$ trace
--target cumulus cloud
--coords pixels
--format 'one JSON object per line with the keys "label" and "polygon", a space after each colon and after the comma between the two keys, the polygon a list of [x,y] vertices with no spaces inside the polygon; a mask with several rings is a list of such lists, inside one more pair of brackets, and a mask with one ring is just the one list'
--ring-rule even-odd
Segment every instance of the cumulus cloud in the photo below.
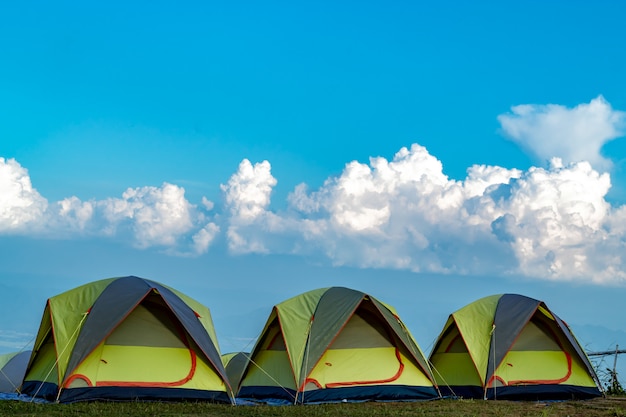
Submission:
{"label": "cumulus cloud", "polygon": [[28,171],[24,168],[14,159],[7,159],[0,157],[0,232],[27,232],[40,228],[41,224],[39,220],[47,209],[48,203],[32,186]]}
{"label": "cumulus cloud", "polygon": [[236,235],[227,235],[234,247],[243,243],[249,235],[263,242],[262,247],[246,246],[249,252],[321,253],[335,264],[362,267],[409,269],[418,272],[473,274],[512,274],[544,279],[604,282],[620,282],[625,280],[623,251],[625,209],[612,209],[604,198],[610,187],[610,175],[596,171],[588,162],[566,164],[554,157],[547,168],[533,167],[527,171],[480,165],[470,167],[464,181],[451,180],[443,172],[441,163],[422,146],[414,145],[400,150],[391,161],[379,157],[371,159],[369,164],[350,162],[339,177],[328,179],[320,189],[311,191],[302,183],[289,196],[290,209],[281,214],[265,211],[245,225],[239,224]]}
{"label": "cumulus cloud", "polygon": [[[69,197],[57,202],[50,203],[33,188],[27,171],[16,160],[0,158],[0,234],[26,234],[43,237],[68,238],[75,236],[115,236],[130,233],[131,243],[138,248],[158,247],[172,249],[172,253],[183,254],[200,254],[205,253],[219,231],[219,226],[185,198],[184,188],[166,182],[160,187],[147,186],[127,189],[120,198],[110,198],[98,201],[82,201],[75,196]],[[203,197],[201,206],[208,211],[214,207],[212,202]],[[188,248],[181,248],[190,233],[192,237]]]}
{"label": "cumulus cloud", "polygon": [[268,161],[264,161],[253,166],[248,159],[244,159],[240,164],[236,173],[232,175],[227,184],[220,186],[225,194],[226,205],[233,217],[243,222],[250,221],[263,214],[270,201],[270,194],[277,181],[271,174],[271,166]]}
{"label": "cumulus cloud", "polygon": [[214,240],[219,233],[220,229],[218,225],[213,222],[209,223],[192,236],[193,244],[193,250],[195,254],[200,255],[206,253]]}
{"label": "cumulus cloud", "polygon": [[605,264],[602,270],[598,270],[594,264],[598,259],[597,246],[608,239],[621,239],[607,233],[604,226],[610,218],[610,207],[604,198],[610,187],[610,179],[608,174],[600,174],[592,169],[590,163],[582,162],[563,167],[559,160],[553,160],[549,169],[532,168],[516,181],[512,182],[510,196],[500,201],[497,205],[500,216],[492,222],[496,234],[500,239],[504,236],[519,263],[519,270],[525,275],[558,279],[579,277],[585,279],[600,281],[617,277],[626,277],[623,273],[615,275],[610,271],[615,265]]}
{"label": "cumulus cloud", "polygon": [[173,184],[165,183],[160,187],[153,187],[129,188],[123,194],[121,199],[110,199],[102,201],[98,204],[108,222],[109,234],[119,224],[129,220],[138,246],[142,248],[158,245],[171,246],[175,244],[178,238],[191,230],[193,226],[191,211],[193,207],[184,197],[184,189]]}
{"label": "cumulus cloud", "polygon": [[[168,183],[164,183],[159,187],[149,186],[127,189],[120,198],[110,198],[105,200],[83,204],[95,207],[91,226],[92,232],[113,236],[130,233],[133,245],[141,249],[152,247],[166,248],[167,253],[174,255],[189,256],[201,255],[206,252],[220,231],[220,227],[195,205],[186,200],[184,188]],[[215,204],[202,196],[201,205],[205,210],[211,210]]]}
{"label": "cumulus cloud", "polygon": [[503,131],[506,135],[541,161],[547,161],[554,157],[560,158],[566,163],[588,161],[597,169],[605,170],[611,167],[611,161],[602,156],[601,151],[603,145],[612,140],[624,136],[626,127],[626,113],[612,109],[611,105],[601,95],[589,102],[572,108],[554,104],[542,105],[523,104],[512,107],[511,112],[497,116]]}
{"label": "cumulus cloud", "polygon": [[[278,183],[271,173],[271,164],[266,160],[253,166],[249,160],[244,159],[240,164],[236,173],[232,175],[227,184],[220,185],[225,197],[225,209],[230,213],[229,226],[227,230],[229,249],[237,253],[247,253],[251,252],[264,253],[268,252],[265,241],[270,236],[264,235],[258,238],[258,233],[253,233],[259,223],[264,226],[271,226],[273,216],[266,211],[270,203],[270,197],[273,187]],[[239,232],[243,228],[247,228],[248,234],[244,235]]]}
{"label": "cumulus cloud", "polygon": [[74,196],[64,199],[56,203],[54,207],[55,213],[47,216],[50,221],[58,223],[57,225],[48,224],[48,228],[52,228],[57,233],[62,230],[69,232],[81,232],[85,230],[93,217],[96,207],[95,203],[90,201],[84,202]]}
{"label": "cumulus cloud", "polygon": [[[442,162],[417,143],[399,150],[391,159],[372,157],[368,163],[348,162],[339,176],[328,178],[320,188],[312,189],[301,183],[289,195],[286,208],[277,211],[271,208],[272,192],[277,183],[268,160],[254,164],[245,158],[222,187],[223,205],[201,198],[197,205],[187,200],[184,188],[170,183],[127,189],[120,197],[88,201],[72,197],[50,203],[33,188],[27,171],[17,161],[0,159],[0,234],[24,234],[69,237],[77,235],[127,240],[136,248],[156,248],[172,255],[199,256],[209,251],[217,242],[226,242],[231,254],[276,253],[311,257],[334,264],[365,268],[393,268],[418,272],[466,274],[491,276],[510,275],[553,280],[604,283],[626,282],[626,206],[614,207],[605,200],[611,185],[610,175],[596,167],[606,162],[598,153],[603,143],[619,134],[624,117],[600,97],[570,110],[558,105],[515,107],[511,115],[499,116],[504,129],[542,157],[549,157],[547,165],[523,170],[483,165],[470,166],[465,179],[453,181],[444,174]],[[548,133],[557,131],[561,139],[573,136],[582,146],[588,138],[594,145],[583,156]],[[557,128],[569,124],[579,126],[562,132]]]}

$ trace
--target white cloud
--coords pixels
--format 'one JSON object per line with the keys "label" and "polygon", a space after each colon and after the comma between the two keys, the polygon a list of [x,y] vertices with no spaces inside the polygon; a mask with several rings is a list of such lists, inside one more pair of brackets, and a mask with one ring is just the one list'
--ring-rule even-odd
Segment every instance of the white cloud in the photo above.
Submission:
{"label": "white cloud", "polygon": [[402,148],[390,162],[382,158],[372,158],[369,165],[350,162],[339,177],[330,179],[318,190],[310,192],[305,185],[299,185],[289,197],[290,209],[284,213],[265,212],[244,227],[240,225],[236,234],[228,234],[233,246],[243,245],[250,236],[262,244],[258,248],[248,244],[247,251],[295,253],[320,252],[335,264],[362,267],[409,269],[418,272],[477,274],[514,274],[546,279],[603,282],[622,282],[625,278],[624,246],[626,210],[613,210],[604,198],[610,187],[610,176],[595,171],[587,161],[565,165],[558,159],[553,159],[548,168],[532,168],[526,171],[489,166],[471,166],[464,181],[452,181],[443,174],[441,163],[418,144],[408,149]]}
{"label": "white cloud", "polygon": [[[210,220],[185,198],[185,189],[172,184],[165,183],[160,187],[143,187],[126,189],[121,198],[111,198],[99,201],[82,201],[74,196],[50,204],[33,188],[27,171],[16,160],[0,158],[0,234],[29,234],[33,236],[60,238],[70,238],[77,235],[88,236],[115,236],[121,233],[130,233],[133,245],[139,248],[158,247],[167,249],[170,253],[184,255],[205,253],[219,231],[219,226]],[[203,197],[202,206],[208,211],[214,207],[212,202]],[[188,234],[192,234],[189,248],[184,247]]]}
{"label": "white cloud", "polygon": [[201,200],[203,207],[208,211],[209,211],[213,210],[214,206],[214,203],[203,196]]}
{"label": "white cloud", "polygon": [[598,269],[598,246],[611,240],[619,241],[623,236],[607,233],[605,226],[610,220],[610,207],[604,198],[610,187],[609,174],[598,174],[586,161],[564,167],[557,163],[553,164],[550,169],[532,168],[519,179],[511,184],[510,196],[498,205],[501,216],[492,222],[494,233],[501,239],[510,243],[522,274],[553,279],[584,279],[598,281],[626,278],[626,274],[613,272],[613,267],[623,267],[624,260],[599,262],[604,265]]}
{"label": "white cloud", "polygon": [[220,229],[218,225],[214,223],[209,223],[192,236],[194,253],[198,255],[203,254],[207,252],[209,247],[219,233]]}
{"label": "white cloud", "polygon": [[272,189],[277,183],[276,179],[271,175],[271,165],[267,160],[252,166],[249,160],[245,159],[240,164],[237,172],[233,174],[226,185],[220,185],[225,194],[226,205],[233,217],[245,222],[252,220],[263,213],[270,202],[270,196]]}
{"label": "white cloud", "polygon": [[14,159],[7,159],[0,157],[0,233],[5,232],[28,232],[40,228],[41,223],[40,221],[48,205],[47,200],[40,195],[32,186],[28,171],[24,168]]}
{"label": "white cloud", "polygon": [[319,189],[311,191],[302,183],[289,196],[289,207],[281,213],[270,210],[270,195],[277,182],[267,161],[255,164],[245,159],[223,188],[225,205],[211,216],[206,212],[215,210],[214,203],[202,197],[199,208],[188,201],[183,188],[166,182],[160,187],[129,188],[118,198],[84,202],[73,196],[49,205],[32,187],[27,171],[14,160],[2,161],[2,186],[9,198],[2,200],[2,233],[30,233],[69,237],[76,234],[91,236],[119,236],[128,233],[137,248],[157,247],[173,255],[197,256],[207,252],[223,228],[231,253],[286,253],[304,256],[323,256],[336,265],[347,265],[365,268],[393,268],[424,272],[497,275],[514,274],[553,280],[574,280],[607,283],[622,282],[625,278],[626,207],[610,207],[605,197],[610,187],[609,173],[600,174],[587,162],[565,164],[555,157],[546,168],[533,167],[527,171],[480,165],[470,167],[464,181],[453,181],[443,174],[442,164],[421,145],[401,149],[390,162],[382,157],[371,158],[369,164],[350,162],[338,177],[328,179]]}
{"label": "white cloud", "polygon": [[193,227],[192,212],[194,208],[184,197],[185,192],[183,188],[165,182],[160,188],[154,187],[129,188],[123,194],[121,199],[110,199],[99,202],[98,204],[108,222],[107,226],[108,232],[112,233],[119,224],[130,223],[138,247],[143,248],[154,246],[172,246],[176,245],[178,238],[191,231]]}
{"label": "white cloud", "polygon": [[601,95],[586,104],[581,104],[573,108],[553,104],[543,105],[534,105],[526,104],[512,107],[511,112],[497,117],[505,134],[541,161],[547,161],[554,157],[558,157],[567,163],[584,161],[588,161],[597,169],[605,170],[611,167],[611,162],[600,154],[604,144],[625,134],[626,124],[626,112],[613,110],[610,104]]}
{"label": "white cloud", "polygon": [[94,203],[89,201],[84,202],[74,196],[72,196],[56,203],[57,216],[50,216],[63,224],[53,228],[57,231],[66,228],[70,231],[82,231],[86,229],[94,214],[96,208]]}
{"label": "white cloud", "polygon": [[[390,162],[382,158],[372,158],[369,166],[355,162],[348,164],[340,177],[327,181],[319,191],[307,194],[305,187],[298,187],[290,198],[291,206],[310,217],[298,226],[309,240],[326,249],[325,253],[337,264],[347,264],[365,267],[386,267],[438,272],[468,272],[477,268],[466,262],[477,262],[466,258],[467,248],[475,244],[477,234],[483,234],[481,245],[491,247],[497,244],[472,199],[494,184],[501,184],[520,173],[496,167],[473,167],[466,183],[451,181],[442,173],[442,164],[420,145],[413,145],[410,149],[402,148]],[[489,215],[488,208],[481,208],[485,215]],[[497,269],[502,270],[503,266],[494,265]]]}
{"label": "white cloud", "polygon": [[229,225],[227,232],[228,242],[230,250],[237,253],[247,253],[251,252],[264,253],[268,251],[264,241],[268,236],[264,233],[259,240],[254,232],[255,227],[248,227],[248,234],[244,236],[239,231],[243,228],[255,224],[270,225],[271,221],[266,210],[270,203],[271,191],[278,181],[271,175],[271,164],[267,160],[253,165],[245,158],[240,164],[236,173],[232,175],[226,185],[222,184],[221,188],[225,195],[226,209],[230,214]]}
{"label": "white cloud", "polygon": [[[173,255],[196,256],[209,252],[223,230],[228,248],[232,254],[277,253],[322,258],[335,265],[347,265],[364,268],[395,268],[422,272],[485,275],[520,275],[532,278],[602,283],[623,283],[626,279],[626,207],[612,207],[605,199],[611,185],[609,174],[574,156],[574,150],[558,141],[551,141],[546,127],[587,122],[569,132],[580,140],[594,138],[597,164],[601,145],[616,135],[624,114],[614,111],[601,97],[570,110],[560,106],[530,106],[514,108],[514,115],[500,116],[503,127],[542,155],[553,153],[567,156],[550,158],[546,167],[532,167],[526,171],[495,166],[476,165],[469,167],[465,180],[451,180],[443,172],[442,163],[425,148],[416,144],[399,150],[391,160],[374,156],[367,164],[354,161],[347,164],[341,174],[327,179],[319,189],[311,190],[304,184],[298,185],[289,196],[287,209],[276,211],[270,208],[272,190],[277,184],[268,161],[253,164],[245,158],[222,188],[225,204],[218,206],[203,197],[197,206],[189,202],[182,187],[172,184],[127,189],[120,198],[86,201],[71,197],[50,204],[33,188],[27,171],[14,160],[0,159],[0,233],[41,235],[67,238],[76,235],[98,237],[127,238],[137,248],[157,248]],[[534,139],[535,135],[549,143],[543,148]]]}

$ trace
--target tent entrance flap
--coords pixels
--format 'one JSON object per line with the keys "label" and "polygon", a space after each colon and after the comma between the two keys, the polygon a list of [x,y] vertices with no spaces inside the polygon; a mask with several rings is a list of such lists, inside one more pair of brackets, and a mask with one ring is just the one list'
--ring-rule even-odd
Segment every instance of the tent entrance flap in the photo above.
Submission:
{"label": "tent entrance flap", "polygon": [[67,379],[65,387],[70,388],[81,386],[104,386],[170,387],[183,386],[194,377],[197,365],[197,353],[192,349],[184,329],[177,323],[173,314],[164,308],[159,296],[153,294],[136,307],[126,319],[117,326],[114,330],[78,367]]}
{"label": "tent entrance flap", "polygon": [[308,376],[304,388],[304,392],[316,389],[337,388],[364,385],[402,384],[411,381],[420,386],[429,386],[433,384],[422,372],[406,350],[396,339],[391,330],[370,303],[366,299],[350,318],[334,341],[324,353],[317,365]]}
{"label": "tent entrance flap", "polygon": [[[346,386],[389,383],[398,379],[402,373],[404,366],[399,350],[391,342],[392,337],[384,327],[363,310],[358,310],[348,321],[306,380],[305,385],[305,390],[325,388],[335,388]],[[364,319],[361,315],[370,316],[368,320]]]}
{"label": "tent entrance flap", "polygon": [[295,381],[282,332],[277,320],[274,320],[267,329],[255,356],[248,366],[247,372],[244,376],[247,385],[261,387],[273,387],[277,386],[292,391],[296,390]]}
{"label": "tent entrance flap", "polygon": [[[497,379],[504,386],[539,384],[547,385],[562,384],[569,380],[573,372],[573,365],[572,352],[566,338],[558,336],[558,330],[554,319],[548,320],[552,316],[543,317],[541,312],[537,312],[522,330],[510,350],[506,355],[491,381],[493,384]],[[530,372],[525,368],[528,363],[536,364]],[[576,371],[581,371],[579,366]]]}
{"label": "tent entrance flap", "polygon": [[433,368],[435,369],[434,376],[439,386],[482,386],[482,381],[465,343],[455,323],[453,321],[449,327],[440,338],[430,358]]}

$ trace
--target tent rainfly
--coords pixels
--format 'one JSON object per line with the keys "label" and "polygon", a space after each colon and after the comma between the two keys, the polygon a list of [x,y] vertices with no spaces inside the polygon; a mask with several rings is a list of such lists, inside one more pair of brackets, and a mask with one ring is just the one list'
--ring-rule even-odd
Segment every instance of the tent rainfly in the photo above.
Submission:
{"label": "tent rainfly", "polygon": [[450,395],[468,398],[501,399],[582,399],[600,396],[599,381],[589,360],[568,326],[541,301],[515,294],[504,294],[486,297],[476,301],[451,314],[438,338],[430,357],[434,374],[443,395]]}
{"label": "tent rainfly", "polygon": [[51,298],[47,301],[22,388],[24,394],[61,402],[104,399],[113,400],[207,400],[221,402],[233,402],[231,391],[221,359],[209,309],[178,291],[146,279],[130,276],[102,280],[87,284]]}
{"label": "tent rainfly", "polygon": [[24,351],[0,355],[0,393],[18,393],[21,385],[31,353],[31,351]]}
{"label": "tent rainfly", "polygon": [[429,367],[420,349],[393,308],[364,293],[343,287],[333,287],[310,291],[280,303],[274,307],[254,348],[241,381],[238,398],[264,402],[315,403],[345,401],[389,400],[410,400],[431,399],[439,396]]}
{"label": "tent rainfly", "polygon": [[233,352],[233,353],[222,354],[222,361],[224,366],[230,383],[234,390],[236,390],[240,383],[241,377],[247,366],[249,359],[250,353],[244,352]]}

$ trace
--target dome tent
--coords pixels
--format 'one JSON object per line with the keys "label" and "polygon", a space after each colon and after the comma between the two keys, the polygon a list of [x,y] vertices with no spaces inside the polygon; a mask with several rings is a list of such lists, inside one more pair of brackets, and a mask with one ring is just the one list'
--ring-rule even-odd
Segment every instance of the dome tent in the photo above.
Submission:
{"label": "dome tent", "polygon": [[22,392],[30,396],[65,402],[102,399],[121,400],[175,400],[190,399],[232,402],[228,380],[222,364],[210,313],[206,307],[177,291],[147,279],[130,276],[92,282],[48,299],[23,383]]}
{"label": "dome tent", "polygon": [[472,398],[499,399],[552,399],[589,398],[601,395],[598,379],[592,366],[583,350],[567,325],[541,301],[515,294],[505,294],[486,297],[476,301],[451,314],[437,340],[430,357],[436,379],[443,394]]}
{"label": "dome tent", "polygon": [[334,287],[309,291],[274,306],[265,326],[250,356],[250,360],[241,380],[237,398],[258,401],[296,403],[311,403],[343,401],[390,400],[413,400],[437,398],[438,394],[428,365],[420,349],[393,309],[367,294],[343,287]]}

